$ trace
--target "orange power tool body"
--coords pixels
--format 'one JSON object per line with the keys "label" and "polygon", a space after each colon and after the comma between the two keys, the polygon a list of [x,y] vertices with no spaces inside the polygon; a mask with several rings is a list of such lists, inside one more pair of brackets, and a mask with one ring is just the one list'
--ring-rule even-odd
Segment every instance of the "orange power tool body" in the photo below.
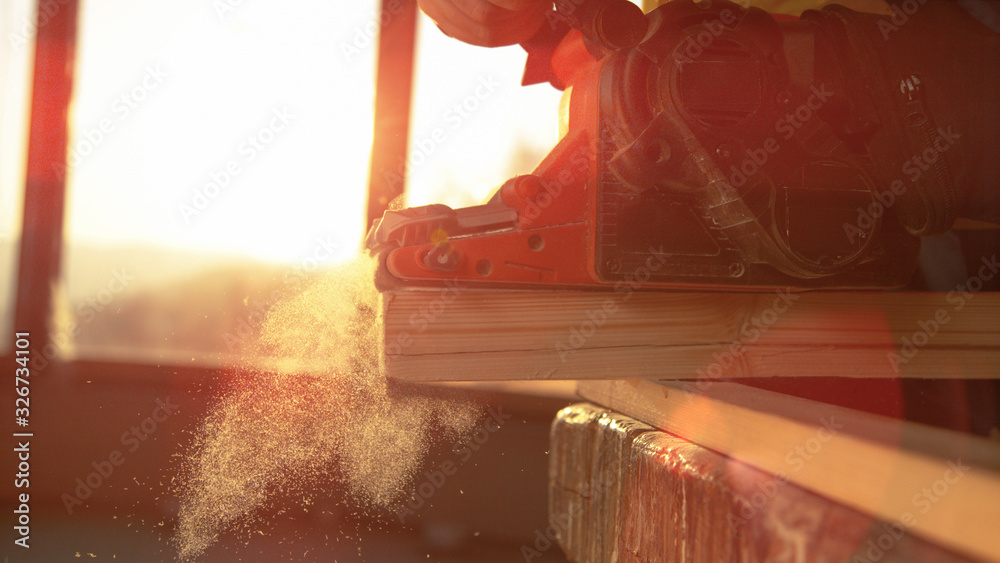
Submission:
{"label": "orange power tool body", "polygon": [[[920,236],[948,228],[955,217],[948,158],[930,164],[923,180],[899,186],[899,162],[932,143],[939,128],[927,110],[918,124],[904,120],[924,103],[916,74],[892,100],[869,92],[872,70],[836,53],[864,48],[862,35],[848,33],[850,10],[811,12],[812,16],[780,20],[761,10],[722,1],[675,0],[645,15],[626,1],[566,0],[556,3],[551,25],[525,46],[529,53],[525,82],[547,81],[564,90],[560,141],[532,173],[508,179],[484,205],[458,209],[435,205],[389,211],[372,227],[367,240],[368,251],[380,257],[379,288],[435,285],[450,282],[483,287],[609,289],[624,285],[644,289],[884,288],[905,285],[915,270]],[[893,79],[882,76],[879,84],[893,84]]]}

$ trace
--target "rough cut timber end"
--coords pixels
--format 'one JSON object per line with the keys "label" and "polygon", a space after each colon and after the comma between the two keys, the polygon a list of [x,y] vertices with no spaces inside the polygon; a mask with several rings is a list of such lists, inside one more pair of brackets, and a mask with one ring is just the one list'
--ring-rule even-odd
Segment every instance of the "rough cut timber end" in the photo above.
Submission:
{"label": "rough cut timber end", "polygon": [[[571,561],[582,563],[673,561],[703,562],[836,561],[948,562],[971,561],[892,525],[839,504],[766,473],[628,417],[586,402],[563,409],[552,424],[550,459],[550,527],[545,532],[557,540]],[[525,546],[526,558],[537,547],[544,547],[543,538],[536,537],[537,546]]]}
{"label": "rough cut timber end", "polygon": [[[1000,540],[995,525],[1000,517],[1000,448],[996,442],[972,435],[871,414],[728,382],[580,381],[577,391],[582,397],[747,465],[777,476],[783,474],[789,483],[887,522],[903,522],[911,535],[918,535],[955,552],[1000,562]],[[937,487],[938,493],[925,492]]]}

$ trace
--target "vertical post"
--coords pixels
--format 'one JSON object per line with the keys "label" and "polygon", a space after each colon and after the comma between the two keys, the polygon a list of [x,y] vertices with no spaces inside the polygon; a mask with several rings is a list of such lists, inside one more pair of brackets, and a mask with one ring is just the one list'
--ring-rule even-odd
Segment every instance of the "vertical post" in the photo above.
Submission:
{"label": "vertical post", "polygon": [[417,15],[417,0],[382,0],[380,8],[380,20],[382,24],[379,35],[375,97],[374,126],[368,190],[366,229],[370,228],[372,222],[380,218],[392,200],[404,193],[408,144]]}
{"label": "vertical post", "polygon": [[48,338],[48,326],[52,311],[52,293],[59,276],[62,246],[64,215],[67,141],[68,137],[68,110],[72,92],[78,4],[77,0],[46,2],[39,0],[35,52],[23,221],[18,270],[14,330],[31,332],[33,343],[41,350]]}

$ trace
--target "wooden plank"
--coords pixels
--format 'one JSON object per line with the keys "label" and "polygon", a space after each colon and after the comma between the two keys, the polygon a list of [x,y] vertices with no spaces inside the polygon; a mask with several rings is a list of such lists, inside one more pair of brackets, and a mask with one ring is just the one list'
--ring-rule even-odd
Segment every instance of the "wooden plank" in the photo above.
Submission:
{"label": "wooden plank", "polygon": [[[906,561],[910,563],[953,562],[970,560],[934,545],[904,530],[785,481],[782,477],[762,471],[608,409],[581,402],[561,410],[552,425],[550,449],[549,496],[550,506],[548,536],[556,537],[570,559],[579,563],[678,561],[714,563],[721,561],[761,562],[776,561]],[[536,537],[534,545],[528,545],[522,553],[527,560],[545,541]]]}
{"label": "wooden plank", "polygon": [[389,376],[412,381],[468,380],[667,378],[724,378],[802,376],[950,378],[1000,378],[1000,295],[993,293],[828,292],[707,293],[673,292],[497,291],[450,286],[440,290],[407,289],[384,293],[385,351]]}
{"label": "wooden plank", "polygon": [[902,524],[907,530],[953,550],[978,558],[1000,561],[1000,536],[995,532],[1000,518],[1000,444],[986,439],[864,413],[721,381],[699,386],[701,382],[589,381],[580,383],[580,396],[771,474],[787,474],[788,481],[887,522]]}

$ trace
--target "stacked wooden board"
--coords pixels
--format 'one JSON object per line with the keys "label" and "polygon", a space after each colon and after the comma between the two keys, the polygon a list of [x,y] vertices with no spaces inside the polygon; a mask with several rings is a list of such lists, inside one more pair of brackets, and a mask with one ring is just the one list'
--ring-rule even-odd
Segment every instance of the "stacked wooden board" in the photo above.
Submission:
{"label": "stacked wooden board", "polygon": [[[968,555],[937,545],[901,522],[883,519],[844,505],[795,484],[785,478],[761,470],[607,408],[584,402],[562,410],[552,425],[550,461],[550,526],[544,534],[557,539],[571,561],[586,563],[672,561],[706,562],[837,561],[949,562],[974,560]],[[532,545],[524,555],[530,558]]]}
{"label": "stacked wooden board", "polygon": [[451,283],[440,289],[402,289],[383,293],[385,350],[389,376],[410,381],[461,381],[552,379],[708,379],[754,377],[817,376],[873,378],[1000,378],[1000,293],[816,292],[715,293],[535,290],[523,291],[474,289]]}

